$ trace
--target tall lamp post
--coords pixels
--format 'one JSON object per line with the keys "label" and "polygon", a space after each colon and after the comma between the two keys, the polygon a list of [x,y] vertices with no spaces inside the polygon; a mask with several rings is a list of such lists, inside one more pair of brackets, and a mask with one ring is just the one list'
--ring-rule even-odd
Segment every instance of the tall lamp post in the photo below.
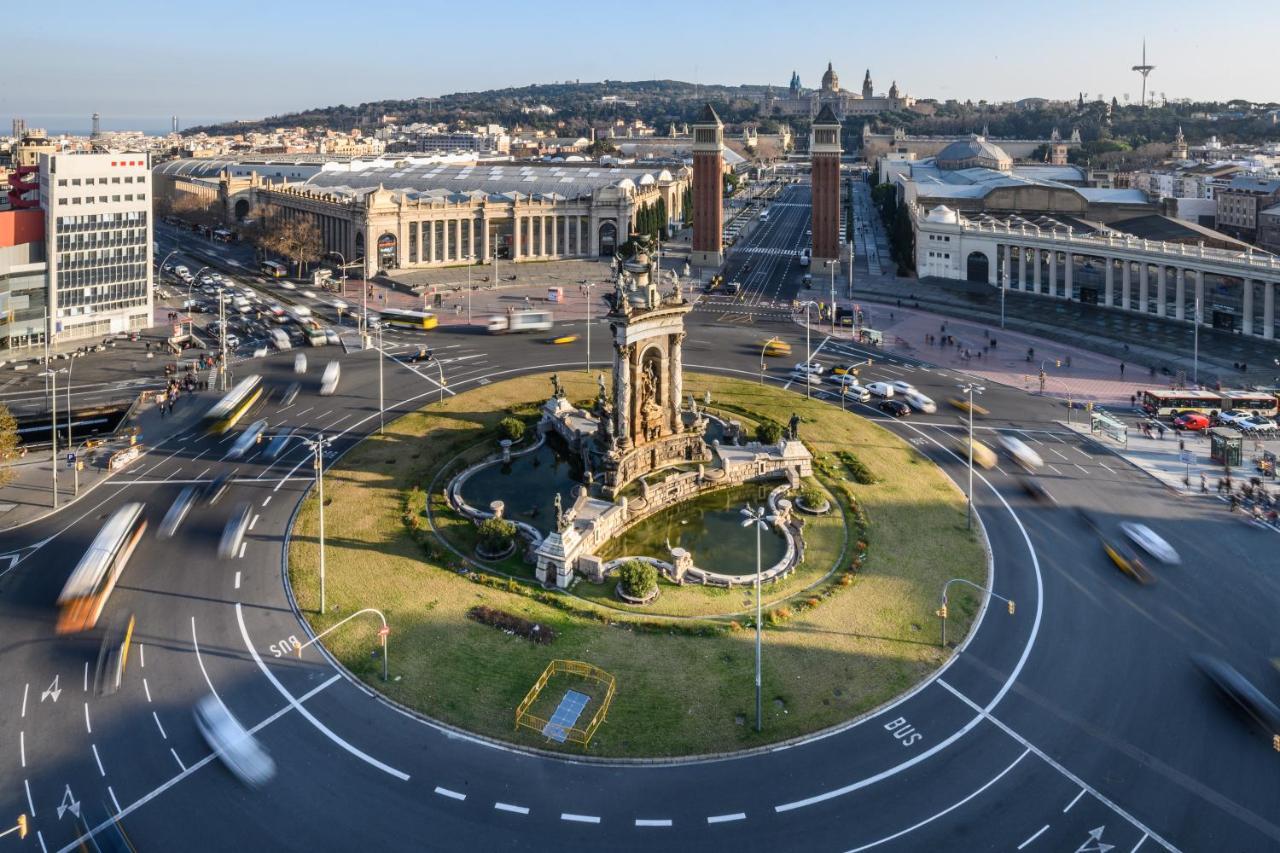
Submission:
{"label": "tall lamp post", "polygon": [[57,478],[57,462],[58,446],[57,442],[56,387],[56,377],[57,371],[47,367],[44,373],[51,383],[51,457],[52,479],[52,505],[55,510],[59,507],[59,501]]}
{"label": "tall lamp post", "polygon": [[1193,384],[1198,387],[1198,332],[1201,321],[1201,301],[1198,296],[1195,301],[1193,320]]}
{"label": "tall lamp post", "polygon": [[318,494],[319,518],[319,570],[320,592],[320,614],[324,614],[326,610],[325,585],[324,519],[323,470],[323,454],[332,442],[320,432],[315,439],[302,438],[304,442],[313,453],[313,465]]}
{"label": "tall lamp post", "polygon": [[385,354],[383,346],[383,324],[380,322],[373,324],[377,335],[378,367],[379,403],[379,434],[384,434],[385,423],[384,422],[384,414],[385,410],[384,397],[383,365],[385,358]]}
{"label": "tall lamp post", "polygon": [[810,336],[810,328],[809,313],[811,308],[816,307],[814,302],[811,300],[802,304],[805,310],[806,346],[805,381],[806,393],[806,398],[811,398],[811,387],[809,381],[809,371],[812,359]]}
{"label": "tall lamp post", "polygon": [[585,284],[586,302],[586,334],[587,338],[586,343],[586,372],[590,375],[591,367],[591,304],[592,298],[591,291],[597,284],[597,282],[590,282]]}
{"label": "tall lamp post", "polygon": [[[191,280],[188,284],[188,294],[187,301],[190,302],[192,298],[193,288],[201,273],[210,268],[207,265],[202,267],[192,276]],[[194,326],[194,319],[191,315],[189,308],[184,308],[187,314],[188,322],[188,335],[193,334]]]}
{"label": "tall lamp post", "polygon": [[973,475],[974,453],[973,422],[974,393],[981,394],[986,390],[983,386],[976,386],[972,382],[958,387],[968,395],[968,478],[967,503],[967,516],[966,521],[967,529],[972,529],[973,503]]}
{"label": "tall lamp post", "polygon": [[757,571],[755,576],[756,608],[755,626],[756,630],[755,655],[756,732],[762,731],[762,632],[761,551],[761,531],[774,521],[776,517],[767,515],[764,506],[753,509],[749,504],[739,512],[745,517],[742,523],[743,528],[755,525],[756,531]]}
{"label": "tall lamp post", "polygon": [[831,316],[831,332],[834,338],[836,332],[836,320],[835,283],[834,281],[836,268],[839,262],[838,259],[833,260],[827,260],[826,263],[830,271],[830,294]]}

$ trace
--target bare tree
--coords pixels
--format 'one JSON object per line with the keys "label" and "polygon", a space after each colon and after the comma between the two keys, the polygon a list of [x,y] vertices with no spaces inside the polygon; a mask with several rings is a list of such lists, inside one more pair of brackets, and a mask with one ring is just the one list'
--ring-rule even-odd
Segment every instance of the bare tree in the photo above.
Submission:
{"label": "bare tree", "polygon": [[211,203],[192,193],[182,193],[172,203],[170,208],[173,213],[195,224],[210,227],[221,224],[217,211],[216,203]]}
{"label": "bare tree", "polygon": [[324,248],[323,240],[318,226],[314,220],[309,218],[294,218],[283,223],[279,237],[281,247],[280,252],[297,264],[297,275],[301,278],[305,265],[318,259]]}

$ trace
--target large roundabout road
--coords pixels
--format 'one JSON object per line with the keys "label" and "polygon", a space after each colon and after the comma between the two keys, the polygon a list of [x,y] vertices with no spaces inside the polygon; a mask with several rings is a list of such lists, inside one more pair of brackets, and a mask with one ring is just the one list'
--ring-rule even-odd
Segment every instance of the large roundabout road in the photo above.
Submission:
{"label": "large roundabout road", "polygon": [[[976,511],[993,547],[993,590],[1018,604],[1013,616],[995,601],[949,666],[891,706],[816,738],[751,754],[696,761],[628,764],[528,754],[436,726],[385,703],[337,670],[315,645],[299,659],[278,652],[290,637],[306,637],[283,580],[283,550],[293,513],[310,484],[309,459],[301,448],[276,459],[223,460],[228,444],[191,429],[152,449],[140,464],[59,514],[3,537],[0,584],[0,818],[31,815],[31,837],[0,837],[0,850],[39,846],[44,851],[75,849],[87,832],[118,818],[139,850],[564,849],[907,850],[1266,850],[1280,846],[1278,755],[1219,702],[1188,662],[1193,651],[1209,651],[1245,668],[1276,652],[1272,619],[1280,591],[1261,555],[1274,551],[1274,538],[1194,502],[1182,501],[1057,423],[1061,411],[1011,388],[989,387],[982,431],[1014,431],[1055,465],[1045,481],[1059,506],[1032,504],[1008,469],[979,472]],[[237,476],[225,497],[186,521],[181,536],[165,541],[147,532],[108,607],[106,615],[137,614],[134,652],[119,692],[98,696],[90,680],[95,648],[54,637],[51,602],[108,512],[127,501],[143,501],[153,530],[181,487],[234,468]],[[377,352],[343,356],[343,381],[337,396],[318,397],[314,376],[294,403],[260,412],[271,424],[331,435],[338,454],[377,426]],[[550,347],[533,340],[440,332],[437,342],[451,394],[525,372],[581,366],[583,345]],[[692,313],[685,357],[688,369],[756,374],[761,336],[778,333],[803,347],[803,330],[763,309],[748,316],[708,302]],[[191,720],[193,703],[211,691],[258,736],[278,763],[276,779],[260,790],[242,788],[211,755]],[[1167,537],[1185,558],[1150,587],[1138,587],[1112,569],[1074,507],[1092,507],[1107,530],[1123,519],[1144,520]],[[409,333],[388,344],[385,397],[398,413],[420,407],[441,393],[432,374],[395,357],[415,346]],[[963,483],[963,467],[950,449],[957,424],[941,413],[888,424]],[[953,396],[960,375],[891,358],[863,372],[872,379],[907,379],[938,400]],[[232,560],[215,557],[218,534],[239,502],[253,506],[246,548]],[[276,388],[293,379],[287,354],[252,364]],[[806,222],[796,215],[759,238],[799,246]],[[764,300],[791,297],[799,271],[791,268],[755,293]],[[819,361],[858,357],[850,344],[814,336]]]}

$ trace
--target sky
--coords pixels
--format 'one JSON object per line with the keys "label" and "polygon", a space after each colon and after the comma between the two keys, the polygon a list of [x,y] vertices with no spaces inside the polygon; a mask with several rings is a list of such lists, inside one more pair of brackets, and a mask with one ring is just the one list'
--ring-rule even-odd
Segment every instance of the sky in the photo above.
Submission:
{"label": "sky", "polygon": [[712,0],[593,6],[598,15],[574,11],[575,5],[490,0],[486,3],[384,0],[360,3],[325,0],[225,0],[212,4],[149,0],[63,0],[53,7],[31,7],[0,53],[0,133],[15,115],[54,131],[87,131],[90,113],[98,111],[105,129],[164,130],[175,113],[185,126],[216,120],[259,117],[314,107],[553,82],[668,78],[703,83],[771,83],[783,89],[795,69],[805,86],[817,86],[828,61],[832,61],[844,87],[857,90],[869,66],[878,93],[894,82],[915,97],[1004,100],[1028,97],[1073,98],[1080,92],[1138,100],[1140,80],[1130,67],[1139,63],[1144,35],[1153,71],[1148,88],[1170,98],[1280,100],[1280,53],[1274,49],[1277,15],[1273,1],[1247,0],[1214,6],[1188,0],[1079,0],[1065,4],[1031,0],[868,2]]}

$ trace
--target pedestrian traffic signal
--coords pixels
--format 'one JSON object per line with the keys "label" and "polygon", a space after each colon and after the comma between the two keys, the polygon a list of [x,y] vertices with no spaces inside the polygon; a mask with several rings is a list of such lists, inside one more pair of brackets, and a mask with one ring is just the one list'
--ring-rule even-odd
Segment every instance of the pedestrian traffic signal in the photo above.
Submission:
{"label": "pedestrian traffic signal", "polygon": [[1010,615],[1014,615],[1015,611],[1015,603],[1012,599],[1007,602],[1008,612]]}
{"label": "pedestrian traffic signal", "polygon": [[936,612],[939,617],[945,620],[947,617],[947,605],[943,604]]}

